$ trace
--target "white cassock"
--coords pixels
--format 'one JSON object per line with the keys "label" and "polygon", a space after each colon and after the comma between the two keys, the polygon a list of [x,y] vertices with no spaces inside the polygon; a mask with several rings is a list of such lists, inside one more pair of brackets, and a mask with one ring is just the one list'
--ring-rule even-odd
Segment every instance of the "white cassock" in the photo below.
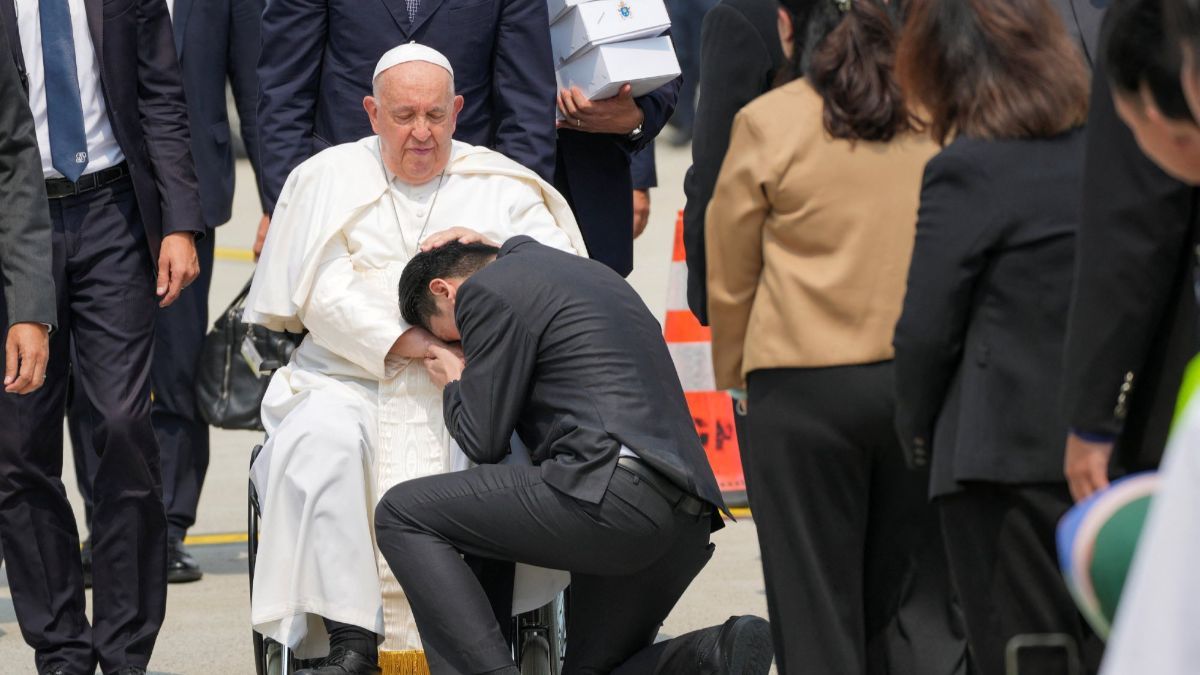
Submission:
{"label": "white cassock", "polygon": [[[587,255],[578,227],[563,197],[532,172],[494,151],[455,142],[444,179],[413,187],[385,176],[376,136],[328,149],[296,167],[282,191],[246,304],[244,320],[278,330],[309,331],[287,366],[274,373],[261,408],[268,439],[251,473],[262,503],[262,532],[254,579],[251,619],[256,630],[293,648],[300,659],[322,655],[329,647],[321,616],[388,635],[383,649],[401,651],[421,648],[408,604],[374,544],[373,517],[375,505],[386,489],[402,481],[466,467],[465,456],[453,446],[443,421],[441,395],[420,363],[385,358],[390,348],[406,329],[398,308],[398,281],[421,238],[455,226],[469,227],[499,242],[522,233],[556,248]],[[528,596],[528,570],[520,570],[515,596]],[[534,574],[542,586],[561,587],[565,573],[553,573],[557,580]]]}
{"label": "white cassock", "polygon": [[1197,638],[1197,628],[1200,624],[1200,576],[1196,569],[1200,554],[1200,396],[1193,396],[1173,429],[1160,471],[1158,487],[1151,504],[1123,590],[1101,668],[1101,675],[1190,675],[1200,672],[1200,642]]}

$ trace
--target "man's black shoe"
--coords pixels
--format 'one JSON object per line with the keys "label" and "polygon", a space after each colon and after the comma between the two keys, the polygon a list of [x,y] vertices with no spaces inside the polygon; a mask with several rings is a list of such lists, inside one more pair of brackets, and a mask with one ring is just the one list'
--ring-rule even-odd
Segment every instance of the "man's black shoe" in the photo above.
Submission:
{"label": "man's black shoe", "polygon": [[773,658],[773,651],[769,623],[760,617],[748,615],[729,618],[722,626],[715,641],[701,654],[701,672],[714,675],[767,675]]}
{"label": "man's black shoe", "polygon": [[320,660],[310,667],[303,670],[296,671],[295,675],[381,675],[381,671],[376,662],[357,652],[348,650],[343,647],[333,647],[328,657]]}
{"label": "man's black shoe", "polygon": [[39,672],[39,675],[67,675],[67,671],[61,667],[53,667],[49,669]]}
{"label": "man's black shoe", "polygon": [[93,576],[92,569],[93,565],[92,546],[91,547],[90,537],[82,544],[81,555],[83,581],[84,589],[90,589],[93,585]]}
{"label": "man's black shoe", "polygon": [[182,541],[177,539],[173,539],[168,542],[168,552],[167,579],[168,583],[182,583],[198,581],[203,575],[196,561],[184,547]]}

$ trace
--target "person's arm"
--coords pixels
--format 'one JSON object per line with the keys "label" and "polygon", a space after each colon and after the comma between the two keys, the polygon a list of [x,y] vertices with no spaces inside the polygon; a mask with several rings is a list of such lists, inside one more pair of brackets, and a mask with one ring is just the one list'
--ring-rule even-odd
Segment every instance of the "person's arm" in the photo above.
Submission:
{"label": "person's arm", "polygon": [[493,57],[494,70],[492,80],[493,118],[496,122],[495,149],[537,173],[548,182],[552,182],[555,168],[556,134],[553,110],[555,102],[556,83],[548,27],[549,22],[547,6],[544,0],[505,0],[501,10]]}
{"label": "person's arm", "polygon": [[631,152],[638,152],[651,143],[666,125],[674,111],[682,83],[682,75],[668,83],[645,95],[633,99],[643,114],[642,123],[642,134],[638,140],[626,141]]}
{"label": "person's arm", "polygon": [[270,0],[262,16],[261,33],[262,47],[258,64],[259,94],[257,115],[262,191],[267,212],[271,214],[289,173],[312,154],[316,106],[327,33],[327,3],[323,0]]}
{"label": "person's arm", "polygon": [[633,231],[634,239],[638,238],[644,231],[648,223],[651,208],[650,189],[657,186],[655,145],[653,141],[642,150],[634,154],[631,159],[631,173],[633,188],[633,210],[634,214]]}
{"label": "person's arm", "polygon": [[714,371],[718,389],[744,389],[745,383],[742,372],[744,344],[751,310],[763,269],[762,242],[764,224],[771,207],[767,199],[765,187],[770,179],[769,170],[763,151],[770,140],[745,117],[739,115],[734,124],[733,139],[740,151],[727,156],[709,206],[706,224],[707,267]]}
{"label": "person's arm", "polygon": [[25,394],[42,387],[48,356],[48,332],[56,323],[55,289],[51,268],[52,250],[51,239],[52,225],[48,209],[34,124],[15,64],[8,56],[10,48],[6,31],[0,25],[0,190],[5,206],[0,211],[0,267],[8,325],[5,346],[4,390],[8,393]]}
{"label": "person's arm", "polygon": [[257,117],[257,106],[259,94],[258,78],[256,69],[261,47],[261,23],[264,6],[263,0],[233,0],[229,27],[228,76],[240,124],[241,137],[256,179],[256,185],[263,211],[268,212],[263,192]]}
{"label": "person's arm", "polygon": [[915,243],[909,271],[903,309],[894,334],[895,358],[894,363],[897,398],[896,425],[900,440],[912,465],[927,463],[932,434],[953,377],[959,369],[977,281],[985,266],[990,224],[989,185],[968,161],[942,155],[936,156],[926,167],[922,188]]}
{"label": "person's arm", "polygon": [[701,36],[700,59],[700,81],[704,83],[697,100],[692,145],[692,164],[684,179],[685,202],[683,224],[683,235],[688,272],[688,301],[690,309],[702,325],[708,325],[704,229],[705,216],[729,142],[734,116],[742,107],[767,90],[773,71],[772,56],[759,33],[741,11],[719,3],[705,15]]}
{"label": "person's arm", "polygon": [[194,164],[190,149],[190,131],[187,107],[173,36],[171,21],[166,5],[160,0],[140,0],[137,8],[138,110],[146,148],[152,166],[161,205],[163,238],[158,257],[157,295],[161,298],[160,307],[171,305],[181,292],[200,273],[194,239],[205,231]]}
{"label": "person's arm", "polygon": [[456,302],[456,318],[463,340],[462,344],[467,365],[459,381],[449,383],[444,390],[443,409],[448,430],[466,455],[477,464],[492,464],[500,461],[509,453],[509,442],[529,392],[536,364],[538,340],[515,315],[507,300],[481,284],[464,284],[459,291]]}
{"label": "person's arm", "polygon": [[411,358],[423,358],[431,339],[423,329],[413,327],[403,321],[395,295],[381,290],[379,286],[354,269],[344,236],[339,234],[326,246],[317,270],[311,291],[298,315],[316,343],[361,367],[378,380],[392,378]]}

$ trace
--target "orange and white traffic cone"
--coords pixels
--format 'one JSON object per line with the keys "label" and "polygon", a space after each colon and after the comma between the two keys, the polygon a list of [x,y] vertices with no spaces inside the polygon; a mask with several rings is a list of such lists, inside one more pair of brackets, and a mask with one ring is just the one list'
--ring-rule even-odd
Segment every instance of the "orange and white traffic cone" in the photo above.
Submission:
{"label": "orange and white traffic cone", "polygon": [[684,390],[690,412],[727,505],[732,507],[747,505],[745,483],[736,433],[731,398],[727,392],[716,390],[712,365],[711,330],[699,324],[687,305],[686,292],[687,271],[683,238],[683,216],[681,211],[677,220],[668,286],[668,300],[664,334]]}

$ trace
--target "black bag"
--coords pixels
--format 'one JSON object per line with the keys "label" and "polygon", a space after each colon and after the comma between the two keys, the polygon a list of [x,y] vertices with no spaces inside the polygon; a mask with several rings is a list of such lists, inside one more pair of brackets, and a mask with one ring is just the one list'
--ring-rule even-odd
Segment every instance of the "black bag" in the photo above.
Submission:
{"label": "black bag", "polygon": [[[248,283],[216,322],[204,341],[195,383],[195,393],[200,413],[208,424],[224,429],[263,430],[260,415],[260,406],[273,371],[287,364],[292,352],[303,339],[303,335],[270,331],[261,326],[244,324],[242,320],[243,306],[250,288]],[[258,362],[256,369],[251,360]]]}

